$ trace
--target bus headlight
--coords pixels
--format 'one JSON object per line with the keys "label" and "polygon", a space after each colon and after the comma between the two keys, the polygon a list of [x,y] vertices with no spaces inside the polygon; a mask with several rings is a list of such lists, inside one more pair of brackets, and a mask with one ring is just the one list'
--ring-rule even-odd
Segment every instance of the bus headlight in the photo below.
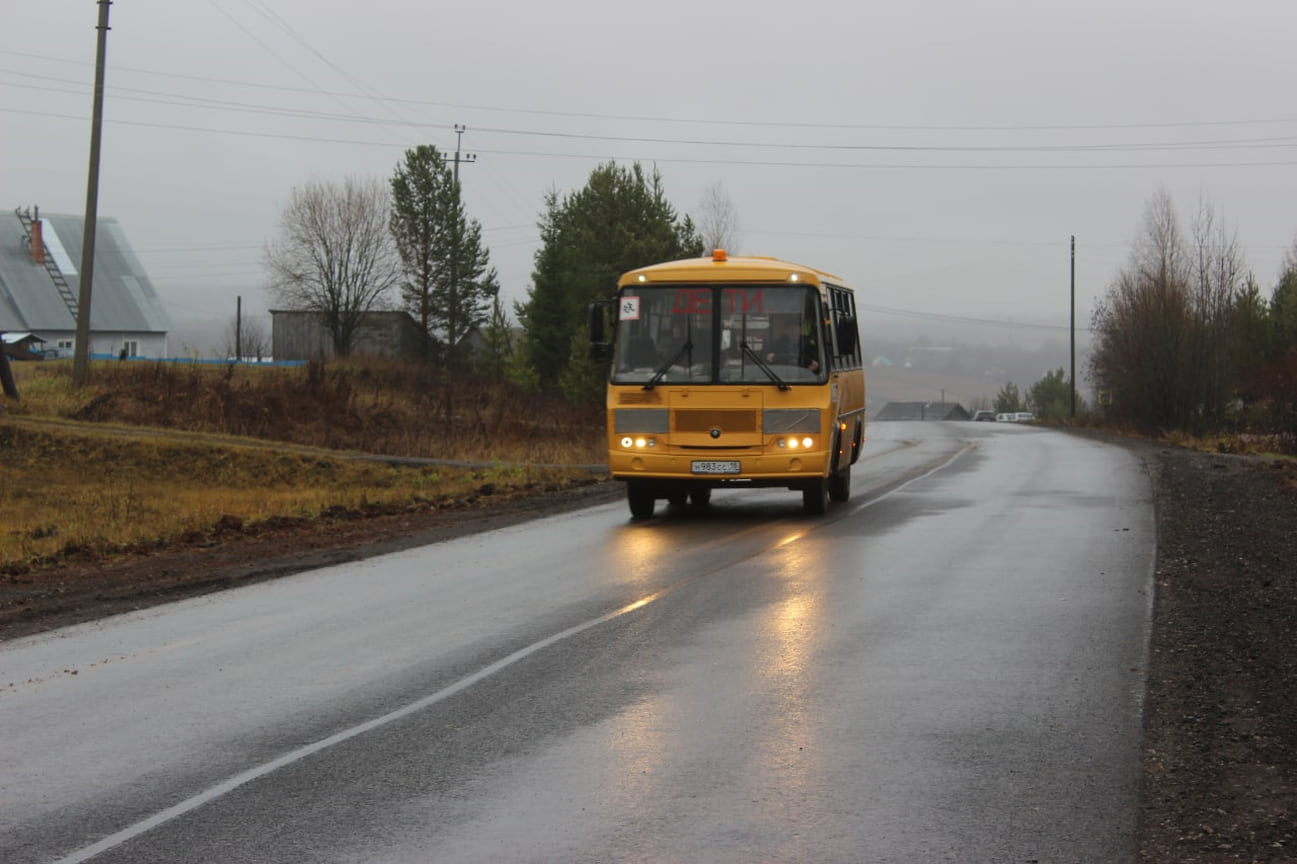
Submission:
{"label": "bus headlight", "polygon": [[808,436],[800,439],[794,438],[783,439],[783,438],[777,440],[777,447],[791,449],[811,449],[814,444],[814,439]]}
{"label": "bus headlight", "polygon": [[621,446],[625,449],[652,449],[656,447],[656,439],[651,437],[641,436],[635,437],[625,436],[620,440]]}

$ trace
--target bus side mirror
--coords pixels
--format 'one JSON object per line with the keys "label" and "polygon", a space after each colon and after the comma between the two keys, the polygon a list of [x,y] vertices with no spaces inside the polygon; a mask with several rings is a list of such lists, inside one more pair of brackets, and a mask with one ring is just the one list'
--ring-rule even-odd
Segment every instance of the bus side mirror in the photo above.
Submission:
{"label": "bus side mirror", "polygon": [[591,358],[597,360],[606,359],[612,356],[612,346],[607,339],[606,312],[609,304],[600,302],[588,304],[587,311],[587,332],[589,337]]}
{"label": "bus side mirror", "polygon": [[841,354],[846,355],[854,354],[856,350],[858,335],[857,320],[853,317],[847,317],[839,320],[836,325],[837,349]]}

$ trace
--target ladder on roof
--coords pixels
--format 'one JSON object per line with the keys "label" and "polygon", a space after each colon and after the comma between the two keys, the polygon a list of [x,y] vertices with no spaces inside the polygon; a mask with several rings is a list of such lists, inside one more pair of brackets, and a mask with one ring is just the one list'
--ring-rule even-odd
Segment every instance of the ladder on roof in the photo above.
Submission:
{"label": "ladder on roof", "polygon": [[[67,281],[54,259],[47,244],[42,241],[44,248],[43,265],[73,319],[74,323],[77,322],[79,305],[77,299],[73,294]],[[31,241],[31,226],[33,221],[32,216],[18,208],[14,209],[27,235],[29,245]]]}

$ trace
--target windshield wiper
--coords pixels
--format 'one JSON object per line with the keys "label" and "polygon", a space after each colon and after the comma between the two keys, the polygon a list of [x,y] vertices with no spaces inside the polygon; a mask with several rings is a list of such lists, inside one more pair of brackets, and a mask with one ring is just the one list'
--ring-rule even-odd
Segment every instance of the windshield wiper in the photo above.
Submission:
{"label": "windshield wiper", "polygon": [[741,350],[750,357],[756,364],[771,380],[777,384],[779,390],[789,390],[789,385],[782,380],[771,368],[750,346],[746,341],[740,343]]}
{"label": "windshield wiper", "polygon": [[663,364],[647,382],[643,385],[642,389],[647,390],[652,390],[655,385],[663,378],[668,370],[679,361],[681,357],[691,350],[693,346],[692,341],[687,340],[676,353]]}

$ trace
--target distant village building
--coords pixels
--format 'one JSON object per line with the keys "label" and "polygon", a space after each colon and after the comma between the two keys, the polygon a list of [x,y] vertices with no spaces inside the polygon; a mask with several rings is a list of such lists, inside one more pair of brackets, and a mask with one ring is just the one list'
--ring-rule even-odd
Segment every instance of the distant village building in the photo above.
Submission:
{"label": "distant village building", "polygon": [[[27,351],[38,345],[42,356],[72,356],[76,337],[84,222],[82,215],[40,214],[39,209],[0,213],[0,332],[28,334]],[[119,357],[167,357],[167,336],[172,324],[155,288],[115,219],[99,218],[96,225],[93,279],[89,328],[89,354]]]}
{"label": "distant village building", "polygon": [[900,421],[929,420],[938,421],[971,420],[971,415],[960,403],[936,402],[888,402],[872,419],[876,421],[885,421],[889,420]]}
{"label": "distant village building", "polygon": [[[270,310],[272,321],[272,353],[277,361],[302,361],[334,357],[333,339],[321,312],[289,310]],[[424,353],[428,338],[414,318],[404,311],[373,311],[365,314],[352,346],[352,354],[388,356],[418,356]]]}
{"label": "distant village building", "polygon": [[45,340],[34,334],[26,332],[6,333],[0,333],[0,345],[3,349],[5,356],[18,360],[43,360]]}

